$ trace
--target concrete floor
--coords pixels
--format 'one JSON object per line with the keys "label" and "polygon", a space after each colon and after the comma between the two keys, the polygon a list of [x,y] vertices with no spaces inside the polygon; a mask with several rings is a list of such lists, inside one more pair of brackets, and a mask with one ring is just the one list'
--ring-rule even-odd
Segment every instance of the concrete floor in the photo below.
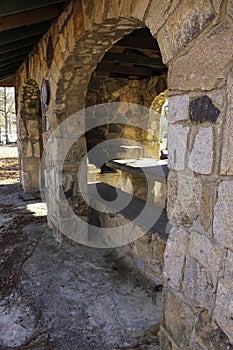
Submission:
{"label": "concrete floor", "polygon": [[48,349],[63,350],[89,350],[136,349],[159,350],[159,344],[158,332],[161,313],[161,291],[156,291],[156,286],[146,280],[137,272],[126,267],[125,262],[115,256],[114,250],[94,249],[79,245],[72,245],[67,242],[61,248],[56,245],[53,234],[46,224],[45,210],[38,200],[29,195],[23,197],[19,184],[6,184],[0,186],[0,238],[1,242],[0,265],[0,350],[16,349],[21,350],[44,350]]}

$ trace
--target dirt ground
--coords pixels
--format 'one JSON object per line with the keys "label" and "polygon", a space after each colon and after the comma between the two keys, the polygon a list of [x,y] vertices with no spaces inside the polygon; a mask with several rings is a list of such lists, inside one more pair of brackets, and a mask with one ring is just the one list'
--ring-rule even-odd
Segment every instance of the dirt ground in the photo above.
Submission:
{"label": "dirt ground", "polygon": [[53,231],[48,227],[46,219],[46,206],[41,201],[39,193],[30,193],[24,194],[19,183],[19,173],[16,147],[8,146],[0,146],[0,256],[0,350],[112,350],[122,349],[159,350],[158,334],[161,311],[161,289],[142,277],[137,271],[127,268],[124,262],[116,256],[114,250],[95,249],[67,242],[61,246],[57,245]]}
{"label": "dirt ground", "polygon": [[17,146],[13,145],[4,146],[0,145],[0,184],[2,185],[7,184],[20,183],[19,174],[18,153]]}

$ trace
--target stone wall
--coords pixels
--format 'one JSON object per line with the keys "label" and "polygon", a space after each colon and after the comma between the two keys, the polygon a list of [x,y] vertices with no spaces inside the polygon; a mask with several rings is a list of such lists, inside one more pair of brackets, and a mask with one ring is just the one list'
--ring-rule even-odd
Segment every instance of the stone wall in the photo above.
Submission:
{"label": "stone wall", "polygon": [[25,191],[39,190],[40,186],[39,172],[40,168],[40,160],[42,153],[43,146],[42,141],[42,116],[41,109],[40,92],[36,82],[32,80],[28,80],[24,86],[23,86],[20,104],[21,109],[17,120],[18,126],[18,142],[20,159],[21,181]]}
{"label": "stone wall", "polygon": [[[232,80],[232,63],[233,9],[232,0],[181,1],[135,0],[109,1],[73,0],[52,26],[17,73],[18,115],[24,120],[20,96],[27,81],[33,79],[40,89],[43,79],[47,80],[50,87],[51,95],[47,113],[47,129],[44,135],[44,146],[49,136],[59,123],[85,106],[88,83],[97,64],[109,48],[122,37],[135,29],[146,25],[157,39],[161,50],[164,62],[168,65],[169,121],[169,160],[170,174],[168,184],[168,213],[174,227],[171,233],[165,253],[165,264],[164,313],[161,331],[161,349],[183,349],[188,350],[233,349],[232,296],[233,247],[232,240],[233,171]],[[71,176],[72,189],[76,192],[78,181],[76,174],[82,157],[86,152],[85,138],[83,136],[65,165],[67,176]],[[47,168],[47,185],[51,197],[56,186],[56,163],[50,163]],[[54,216],[59,228],[60,217],[56,202],[49,200],[49,217]],[[21,160],[22,171],[26,173],[26,164]],[[85,132],[85,122],[77,126]],[[31,186],[25,177],[24,188]]]}
{"label": "stone wall", "polygon": [[[126,102],[139,104],[150,108],[156,96],[158,96],[162,89],[166,88],[166,76],[155,76],[148,79],[133,79],[113,78],[94,72],[89,83],[86,99],[86,107],[92,106],[98,104],[112,102]],[[147,126],[148,133],[142,129],[129,124],[127,126],[127,115],[125,119],[125,124],[115,124],[111,123],[107,119],[107,124],[97,127],[86,133],[87,145],[87,149],[88,151],[98,144],[106,140],[121,138],[126,140],[119,143],[119,149],[114,149],[109,159],[113,158],[117,158],[120,150],[120,145],[126,144],[132,145],[133,141],[137,141],[143,148],[142,153],[143,157],[153,157],[159,160],[160,154],[160,145],[159,141],[160,129],[160,115],[155,113],[153,120],[148,120],[152,123]],[[94,159],[89,162],[91,163],[96,164]],[[149,133],[152,128],[153,130],[153,135]],[[129,140],[127,144],[127,138]]]}
{"label": "stone wall", "polygon": [[[162,287],[163,283],[163,271],[164,259],[163,259],[166,243],[166,239],[162,237],[157,233],[151,230],[145,234],[146,228],[135,224],[134,224],[134,229],[140,237],[135,241],[123,246],[116,248],[117,255],[123,259],[131,265],[133,264],[137,266],[137,268],[158,286]],[[132,221],[120,213],[112,214],[100,212],[96,213],[95,214],[93,210],[93,215],[95,215],[101,227],[118,227],[119,231],[124,233],[125,228],[124,227]]]}
{"label": "stone wall", "polygon": [[[231,317],[232,288],[229,279],[233,271],[232,256],[232,222],[231,215],[233,199],[231,188],[231,174],[229,170],[231,154],[229,136],[232,132],[229,123],[232,118],[230,90],[232,90],[231,77],[232,63],[232,54],[227,51],[233,31],[230,2],[216,3],[205,2],[203,17],[211,19],[212,24],[208,30],[198,29],[202,31],[200,38],[193,27],[187,37],[179,36],[179,40],[174,42],[174,38],[178,35],[178,31],[174,30],[174,24],[179,14],[182,19],[183,34],[190,25],[191,9],[179,5],[158,35],[167,35],[168,45],[161,47],[165,61],[171,61],[168,83],[169,87],[169,128],[168,135],[169,165],[170,169],[168,195],[168,216],[174,227],[169,237],[164,258],[165,263],[164,276],[164,315],[161,336],[162,349],[233,349],[233,325]],[[182,55],[176,55],[182,48]],[[188,20],[185,15],[189,14]]]}

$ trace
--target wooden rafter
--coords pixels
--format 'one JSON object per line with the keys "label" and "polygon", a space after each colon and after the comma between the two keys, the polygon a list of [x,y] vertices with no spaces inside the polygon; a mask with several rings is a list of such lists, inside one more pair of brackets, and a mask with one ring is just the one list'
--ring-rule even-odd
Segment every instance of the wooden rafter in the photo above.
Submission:
{"label": "wooden rafter", "polygon": [[14,86],[14,75],[10,75],[12,76],[7,76],[7,77],[0,80],[0,86],[3,87],[10,87]]}
{"label": "wooden rafter", "polygon": [[130,75],[137,76],[141,76],[148,77],[154,75],[158,75],[160,71],[151,69],[153,68],[140,66],[132,65],[126,65],[116,64],[113,62],[101,61],[97,66],[97,71],[114,74]]}
{"label": "wooden rafter", "polygon": [[51,5],[52,4],[56,4],[64,2],[64,0],[14,0],[1,0],[0,9],[0,17],[21,12],[27,11],[38,8]]}
{"label": "wooden rafter", "polygon": [[46,11],[43,7],[41,8],[32,10],[21,13],[0,17],[0,32],[1,32],[16,28],[26,25],[28,25],[36,23],[43,21],[49,20],[59,15],[58,7],[55,5],[51,5],[47,7],[46,6]]}
{"label": "wooden rafter", "polygon": [[48,27],[49,25],[47,21],[46,22],[38,23],[29,26],[25,26],[20,29],[19,31],[16,27],[16,29],[12,29],[8,31],[2,32],[0,34],[0,46],[8,43],[12,43],[29,37],[44,33]]}
{"label": "wooden rafter", "polygon": [[137,65],[150,67],[159,69],[164,68],[164,64],[162,63],[161,59],[157,58],[153,58],[146,56],[141,56],[134,54],[129,54],[119,53],[121,54],[113,53],[110,52],[106,54],[105,55],[102,61],[109,61],[117,63],[129,63],[133,65]]}

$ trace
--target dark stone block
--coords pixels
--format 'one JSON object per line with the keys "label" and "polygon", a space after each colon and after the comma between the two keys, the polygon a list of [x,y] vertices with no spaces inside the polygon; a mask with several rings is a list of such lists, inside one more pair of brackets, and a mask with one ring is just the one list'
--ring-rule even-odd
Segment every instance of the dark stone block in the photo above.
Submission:
{"label": "dark stone block", "polygon": [[220,113],[220,110],[213,104],[211,99],[207,96],[206,95],[195,99],[191,101],[189,108],[189,110],[190,120],[195,123],[203,123],[207,121],[212,122],[216,122]]}

